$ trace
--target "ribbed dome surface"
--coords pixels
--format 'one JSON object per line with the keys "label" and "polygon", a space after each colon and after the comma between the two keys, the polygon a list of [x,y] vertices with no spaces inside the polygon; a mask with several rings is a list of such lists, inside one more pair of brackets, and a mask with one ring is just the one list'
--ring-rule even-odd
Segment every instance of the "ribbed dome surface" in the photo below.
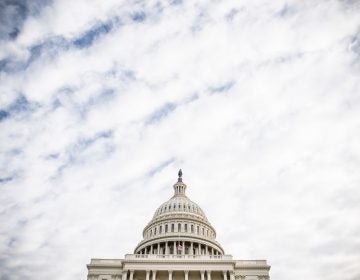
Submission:
{"label": "ribbed dome surface", "polygon": [[202,209],[194,202],[184,195],[185,196],[175,196],[170,199],[161,205],[156,211],[154,215],[153,219],[155,219],[159,216],[164,214],[180,212],[185,213],[190,213],[194,214],[199,215],[201,219],[207,220],[206,216]]}

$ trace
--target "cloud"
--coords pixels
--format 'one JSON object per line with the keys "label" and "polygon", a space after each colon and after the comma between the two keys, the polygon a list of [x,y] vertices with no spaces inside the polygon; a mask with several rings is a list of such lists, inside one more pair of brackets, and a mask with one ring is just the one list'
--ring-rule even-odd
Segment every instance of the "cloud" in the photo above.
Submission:
{"label": "cloud", "polygon": [[59,1],[5,2],[1,4],[0,105],[0,279],[69,279],[86,277],[86,264],[93,258],[121,258],[132,251],[141,239],[141,232],[158,206],[172,196],[172,185],[176,181],[178,168],[182,168],[189,197],[200,205],[217,231],[217,239],[235,259],[267,259],[271,267],[271,279],[287,279],[290,274],[296,279],[357,279],[359,259],[359,168],[360,162],[359,105],[359,6],[356,1],[279,1],[269,3],[261,0],[240,2],[232,1],[137,1],[131,5],[117,1]]}
{"label": "cloud", "polygon": [[29,1],[9,1],[5,0],[0,3],[0,40],[13,40],[17,38],[23,27],[24,22],[28,16],[37,16],[40,12],[43,7],[50,4],[50,1],[45,0]]}

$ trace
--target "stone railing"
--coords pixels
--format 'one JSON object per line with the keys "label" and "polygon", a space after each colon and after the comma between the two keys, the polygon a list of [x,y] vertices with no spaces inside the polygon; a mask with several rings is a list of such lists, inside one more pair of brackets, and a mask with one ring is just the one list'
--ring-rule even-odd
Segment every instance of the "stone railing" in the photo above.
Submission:
{"label": "stone railing", "polygon": [[91,264],[98,265],[120,265],[122,264],[122,260],[120,259],[91,259]]}
{"label": "stone railing", "polygon": [[235,267],[268,267],[267,261],[265,260],[236,260]]}
{"label": "stone railing", "polygon": [[138,259],[153,260],[170,259],[175,260],[180,259],[178,260],[189,259],[210,260],[232,260],[232,256],[230,255],[169,255],[171,254],[167,255],[147,254],[127,254],[126,256],[125,254],[125,259],[133,260]]}

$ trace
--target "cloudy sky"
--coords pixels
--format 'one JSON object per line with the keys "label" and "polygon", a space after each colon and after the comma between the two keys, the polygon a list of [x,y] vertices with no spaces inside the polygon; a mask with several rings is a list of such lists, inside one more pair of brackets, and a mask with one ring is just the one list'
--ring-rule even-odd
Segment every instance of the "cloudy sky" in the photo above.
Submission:
{"label": "cloudy sky", "polygon": [[171,197],[179,168],[183,169],[188,196],[202,207],[217,230],[218,239],[227,253],[238,259],[266,259],[271,266],[271,278],[276,280],[299,279],[360,280],[360,1],[319,0],[167,1],[1,0],[0,9],[0,279],[86,279],[86,264],[93,258],[121,258],[130,253],[141,239],[142,230],[160,204]]}

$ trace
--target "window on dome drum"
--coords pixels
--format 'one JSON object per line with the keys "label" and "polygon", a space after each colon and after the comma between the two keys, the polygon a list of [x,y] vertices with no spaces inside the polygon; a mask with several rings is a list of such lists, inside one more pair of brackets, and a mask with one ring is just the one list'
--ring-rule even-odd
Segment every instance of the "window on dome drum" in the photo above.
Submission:
{"label": "window on dome drum", "polygon": [[157,229],[158,228],[154,228],[154,235],[156,235]]}
{"label": "window on dome drum", "polygon": [[197,226],[197,234],[200,234],[199,226]]}
{"label": "window on dome drum", "polygon": [[204,228],[202,228],[202,235],[204,235]]}
{"label": "window on dome drum", "polygon": [[166,223],[165,228],[165,233],[169,232],[168,231],[168,225]]}
{"label": "window on dome drum", "polygon": [[162,226],[160,226],[159,229],[159,234],[163,233],[162,232]]}
{"label": "window on dome drum", "polygon": [[171,227],[171,232],[174,232],[174,224],[172,224]]}
{"label": "window on dome drum", "polygon": [[182,231],[181,230],[181,224],[179,222],[178,227],[178,232]]}
{"label": "window on dome drum", "polygon": [[194,227],[195,226],[191,225],[191,233],[194,233]]}
{"label": "window on dome drum", "polygon": [[185,224],[185,232],[187,232],[188,226],[187,228],[187,224]]}

